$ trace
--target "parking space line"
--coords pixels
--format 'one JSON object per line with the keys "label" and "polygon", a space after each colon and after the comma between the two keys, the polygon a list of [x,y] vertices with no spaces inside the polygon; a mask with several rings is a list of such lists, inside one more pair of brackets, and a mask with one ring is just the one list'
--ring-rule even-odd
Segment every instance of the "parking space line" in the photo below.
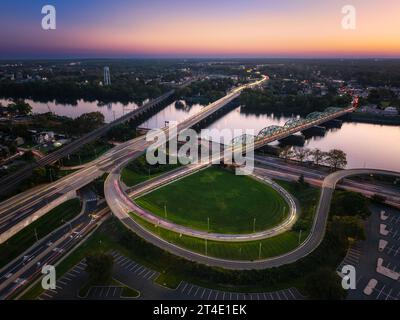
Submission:
{"label": "parking space line", "polygon": [[136,269],[134,273],[137,273],[145,269],[143,266],[140,266],[140,267]]}
{"label": "parking space line", "polygon": [[116,293],[117,287],[114,287],[113,297],[114,297]]}
{"label": "parking space line", "polygon": [[226,293],[224,291],[223,294],[222,300],[225,300],[225,297]]}
{"label": "parking space line", "polygon": [[129,271],[131,271],[137,266],[139,265],[137,263],[133,263],[129,268]]}
{"label": "parking space line", "polygon": [[197,287],[197,289],[195,293],[194,292],[194,297],[196,297],[198,292],[200,289],[200,287]]}
{"label": "parking space line", "polygon": [[385,300],[388,300],[389,297],[391,297],[391,294],[393,290],[392,287],[389,292],[386,296]]}
{"label": "parking space line", "polygon": [[62,284],[65,285],[68,283],[62,280],[60,278],[57,282]]}
{"label": "parking space line", "polygon": [[151,270],[147,270],[149,271],[145,273],[143,277],[146,278],[147,278],[148,275],[154,271]]}
{"label": "parking space line", "polygon": [[50,298],[53,298],[53,296],[46,292],[43,292],[42,294]]}
{"label": "parking space line", "polygon": [[376,298],[376,299],[380,299],[379,298],[386,285],[383,285],[383,286],[380,291]]}
{"label": "parking space line", "polygon": [[201,295],[201,299],[203,299],[204,294],[206,291],[205,287]]}
{"label": "parking space line", "polygon": [[188,283],[185,283],[185,285],[183,289],[180,291],[183,293],[188,285]]}
{"label": "parking space line", "polygon": [[214,300],[217,300],[219,295],[219,291],[215,291],[216,293]]}
{"label": "parking space line", "polygon": [[194,286],[192,284],[187,294],[190,295],[191,292]]}
{"label": "parking space line", "polygon": [[112,287],[109,286],[106,294],[106,298],[107,296],[108,298],[109,292]]}
{"label": "parking space line", "polygon": [[143,274],[147,269],[146,268],[142,268],[144,269],[138,274],[139,276]]}
{"label": "parking space line", "polygon": [[213,291],[211,289],[207,300],[210,300],[211,295]]}
{"label": "parking space line", "polygon": [[149,280],[153,278],[154,276],[155,274],[156,276],[156,272],[152,271],[151,270],[152,273],[145,279]]}

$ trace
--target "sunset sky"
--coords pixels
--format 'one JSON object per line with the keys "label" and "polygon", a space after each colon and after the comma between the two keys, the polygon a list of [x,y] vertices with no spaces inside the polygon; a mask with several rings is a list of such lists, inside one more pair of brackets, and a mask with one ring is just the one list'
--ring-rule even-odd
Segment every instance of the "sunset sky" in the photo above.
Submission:
{"label": "sunset sky", "polygon": [[[307,0],[142,0],[60,0],[56,1],[18,0],[0,0],[0,58],[99,57],[400,57],[400,0],[331,0],[327,1]],[[41,9],[44,4],[53,4],[57,10],[57,31],[44,31],[41,27]],[[354,5],[357,11],[357,21],[356,30],[344,30],[341,25],[343,5]]]}

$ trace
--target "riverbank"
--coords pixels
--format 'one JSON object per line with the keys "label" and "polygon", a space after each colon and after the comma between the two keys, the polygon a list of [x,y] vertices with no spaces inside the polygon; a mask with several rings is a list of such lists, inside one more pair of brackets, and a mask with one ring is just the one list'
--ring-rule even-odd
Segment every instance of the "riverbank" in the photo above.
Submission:
{"label": "riverbank", "polygon": [[372,114],[357,112],[349,114],[347,114],[341,118],[345,121],[353,122],[366,123],[372,124],[391,125],[400,125],[400,116],[384,116]]}

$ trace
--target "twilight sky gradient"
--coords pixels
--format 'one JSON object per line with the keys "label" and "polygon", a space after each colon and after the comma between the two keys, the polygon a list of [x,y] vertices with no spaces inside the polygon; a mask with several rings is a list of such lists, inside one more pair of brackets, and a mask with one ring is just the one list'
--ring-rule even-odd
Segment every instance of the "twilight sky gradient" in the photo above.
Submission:
{"label": "twilight sky gradient", "polygon": [[[98,57],[400,57],[400,0],[394,0],[278,0],[102,0],[0,0],[0,58]],[[45,31],[41,29],[41,7],[46,4],[56,5],[57,13],[57,31]],[[357,30],[343,30],[341,26],[342,15],[341,8],[347,4],[355,5],[357,12]]]}

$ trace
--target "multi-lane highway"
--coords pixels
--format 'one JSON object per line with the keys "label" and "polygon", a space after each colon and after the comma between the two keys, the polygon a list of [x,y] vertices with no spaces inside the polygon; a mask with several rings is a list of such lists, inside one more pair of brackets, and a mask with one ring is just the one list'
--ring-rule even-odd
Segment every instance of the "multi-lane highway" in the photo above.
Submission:
{"label": "multi-lane highway", "polygon": [[6,299],[32,281],[36,279],[37,276],[41,274],[41,270],[44,265],[53,264],[78,243],[87,235],[105,218],[109,211],[104,205],[98,205],[96,194],[89,190],[84,190],[82,193],[82,209],[79,215],[36,243],[22,254],[0,270],[0,300]]}

